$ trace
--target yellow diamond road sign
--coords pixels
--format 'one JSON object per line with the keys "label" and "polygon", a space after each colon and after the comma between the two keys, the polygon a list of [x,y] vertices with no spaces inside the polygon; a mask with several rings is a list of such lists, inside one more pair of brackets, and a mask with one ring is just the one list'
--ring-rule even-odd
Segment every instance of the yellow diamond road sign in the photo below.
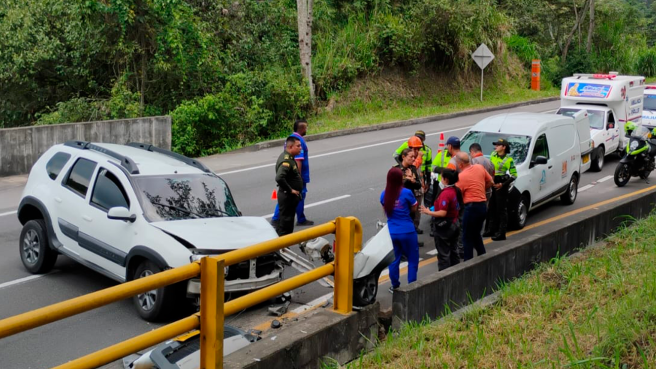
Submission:
{"label": "yellow diamond road sign", "polygon": [[477,49],[472,55],[472,57],[477,64],[481,69],[485,69],[485,68],[494,58],[494,56],[487,46],[485,44],[481,44]]}

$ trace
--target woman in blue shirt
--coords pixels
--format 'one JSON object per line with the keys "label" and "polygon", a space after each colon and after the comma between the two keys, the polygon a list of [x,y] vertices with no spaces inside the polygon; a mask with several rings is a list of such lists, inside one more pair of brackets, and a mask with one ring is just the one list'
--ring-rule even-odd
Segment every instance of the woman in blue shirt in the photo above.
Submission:
{"label": "woman in blue shirt", "polygon": [[402,257],[404,254],[408,261],[408,283],[416,282],[418,268],[419,254],[417,234],[414,227],[414,214],[417,210],[417,201],[411,191],[403,187],[403,172],[398,168],[391,168],[387,175],[387,181],[385,190],[381,193],[380,200],[387,217],[387,224],[393,244],[395,256],[395,260],[389,265],[389,275],[392,285],[389,290],[391,293],[400,286],[399,275],[399,265]]}

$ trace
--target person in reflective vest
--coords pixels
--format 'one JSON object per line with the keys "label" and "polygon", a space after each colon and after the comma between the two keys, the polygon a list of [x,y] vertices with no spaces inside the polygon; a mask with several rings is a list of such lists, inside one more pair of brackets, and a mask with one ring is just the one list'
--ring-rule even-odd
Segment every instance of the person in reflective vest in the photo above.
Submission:
{"label": "person in reflective vest", "polygon": [[[423,182],[427,184],[430,183],[430,173],[432,162],[432,151],[430,147],[425,144],[426,135],[424,131],[420,130],[417,130],[414,136],[407,141],[404,142],[395,152],[393,156],[397,164],[401,164],[401,154],[404,149],[417,147],[419,151],[415,165],[421,172],[423,176]],[[414,138],[420,139],[418,141]]]}
{"label": "person in reflective vest", "polygon": [[507,209],[508,201],[508,192],[510,184],[517,178],[517,173],[513,158],[510,155],[510,146],[507,140],[501,138],[492,144],[496,146],[490,157],[490,160],[494,166],[495,172],[493,190],[487,215],[487,221],[490,225],[489,232],[484,233],[484,236],[492,236],[492,240],[497,241],[505,240],[508,220],[508,213]]}

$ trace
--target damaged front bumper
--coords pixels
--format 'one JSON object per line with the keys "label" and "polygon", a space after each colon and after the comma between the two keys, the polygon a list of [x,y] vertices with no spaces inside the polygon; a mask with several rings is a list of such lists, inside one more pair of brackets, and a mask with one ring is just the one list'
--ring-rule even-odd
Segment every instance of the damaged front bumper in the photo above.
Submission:
{"label": "damaged front bumper", "polygon": [[[224,292],[242,292],[260,289],[276,283],[283,279],[283,262],[278,254],[271,254],[242,262],[225,268],[224,273]],[[200,278],[195,278],[188,281],[187,290],[187,295],[191,297],[200,294],[201,288]]]}

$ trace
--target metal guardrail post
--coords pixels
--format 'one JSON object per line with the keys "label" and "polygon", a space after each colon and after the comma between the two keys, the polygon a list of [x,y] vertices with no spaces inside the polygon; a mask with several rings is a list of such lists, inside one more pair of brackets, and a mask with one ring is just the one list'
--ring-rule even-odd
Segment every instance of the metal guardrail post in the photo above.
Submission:
{"label": "metal guardrail post", "polygon": [[335,253],[335,272],[334,277],[335,281],[334,290],[334,311],[344,314],[348,314],[352,312],[353,290],[354,249],[355,247],[355,230],[356,226],[354,218],[349,218],[337,217],[336,224],[335,238],[336,242]]}
{"label": "metal guardrail post", "polygon": [[200,346],[201,364],[200,369],[223,369],[223,363],[224,312],[224,261],[214,258],[204,257],[201,260],[200,330],[201,339]]}

